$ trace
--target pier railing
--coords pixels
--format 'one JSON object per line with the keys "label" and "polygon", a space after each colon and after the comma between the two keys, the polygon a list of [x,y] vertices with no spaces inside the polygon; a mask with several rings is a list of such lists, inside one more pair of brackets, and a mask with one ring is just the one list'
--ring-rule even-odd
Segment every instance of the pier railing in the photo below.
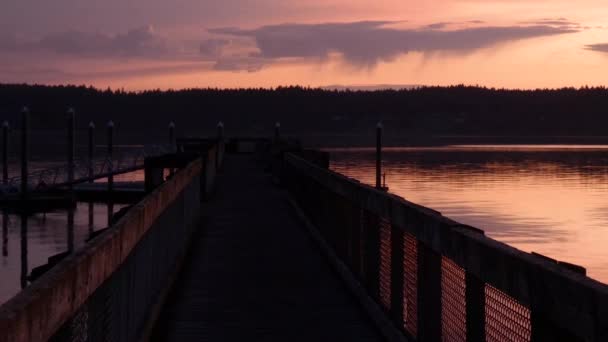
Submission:
{"label": "pier railing", "polygon": [[409,202],[403,199],[315,165],[293,154],[287,154],[283,165],[282,180],[299,205],[339,258],[350,270],[398,329],[413,340],[422,341],[608,341],[608,287],[583,275],[580,268],[543,257],[523,252],[485,236],[481,230],[463,225],[443,217],[440,213]]}
{"label": "pier railing", "polygon": [[[72,167],[74,174],[74,179],[70,180],[70,168],[67,164],[46,169],[38,170],[29,173],[27,178],[28,188],[32,191],[44,191],[64,186],[87,182],[113,175],[135,171],[143,168],[145,159],[151,157],[165,155],[171,153],[175,153],[175,147],[170,145],[147,145],[140,148],[133,148],[113,155],[93,159],[83,158],[75,160]],[[8,179],[7,183],[7,187],[2,190],[6,193],[16,193],[20,192],[21,176],[16,176]]]}
{"label": "pier railing", "polygon": [[209,152],[180,170],[151,192],[105,232],[99,235],[79,251],[65,259],[14,298],[0,307],[0,342],[51,341],[135,341],[140,339],[154,313],[154,309],[173,278],[178,265],[183,258],[188,241],[200,215],[201,183],[211,183],[215,176],[215,161],[217,154]]}

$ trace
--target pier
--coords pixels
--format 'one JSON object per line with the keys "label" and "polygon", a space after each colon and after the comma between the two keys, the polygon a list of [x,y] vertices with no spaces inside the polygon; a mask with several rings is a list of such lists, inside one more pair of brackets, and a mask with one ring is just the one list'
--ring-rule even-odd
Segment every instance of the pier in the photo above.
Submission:
{"label": "pier", "polygon": [[453,221],[434,211],[387,192],[377,175],[377,186],[369,186],[329,170],[327,153],[303,148],[299,142],[281,136],[278,124],[273,139],[224,137],[223,126],[218,127],[218,137],[203,139],[177,139],[177,151],[145,158],[145,195],[84,247],[67,256],[0,309],[0,342],[54,341],[484,341],[608,341],[608,286],[586,277],[584,269],[539,255],[526,253],[486,237],[482,230]]}

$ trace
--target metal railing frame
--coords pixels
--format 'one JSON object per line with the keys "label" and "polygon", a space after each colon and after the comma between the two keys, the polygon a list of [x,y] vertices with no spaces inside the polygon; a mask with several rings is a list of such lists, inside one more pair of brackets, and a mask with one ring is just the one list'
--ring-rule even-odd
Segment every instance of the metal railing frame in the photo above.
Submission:
{"label": "metal railing frame", "polygon": [[[485,341],[531,340],[536,341],[608,341],[608,286],[576,272],[576,267],[540,256],[523,252],[485,236],[483,231],[448,219],[437,212],[313,164],[293,154],[287,154],[283,162],[282,179],[294,199],[342,260],[398,329],[411,339],[421,341]],[[518,316],[512,322],[509,315]]]}

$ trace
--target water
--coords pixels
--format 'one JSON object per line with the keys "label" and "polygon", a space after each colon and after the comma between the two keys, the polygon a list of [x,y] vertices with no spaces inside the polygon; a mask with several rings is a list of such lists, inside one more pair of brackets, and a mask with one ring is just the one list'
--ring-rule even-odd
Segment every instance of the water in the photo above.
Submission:
{"label": "water", "polygon": [[106,204],[78,203],[74,213],[74,224],[72,229],[68,224],[68,211],[60,211],[43,214],[36,214],[27,218],[27,228],[22,231],[20,215],[6,214],[0,215],[0,226],[2,226],[2,252],[0,258],[0,304],[9,299],[20,291],[24,286],[28,286],[29,282],[24,282],[24,276],[28,275],[33,268],[47,263],[47,257],[68,251],[68,236],[73,230],[74,242],[74,251],[82,247],[92,232],[99,230],[108,226],[108,211],[115,212],[121,209],[125,205],[116,205],[110,206]]}
{"label": "water", "polygon": [[[391,191],[411,201],[438,210],[454,220],[483,229],[491,237],[528,252],[533,251],[557,259],[586,267],[589,276],[608,284],[608,188],[608,146],[587,146],[565,145],[541,146],[519,145],[503,146],[479,145],[425,148],[395,148],[385,149],[383,167],[387,174],[386,181]],[[331,154],[331,169],[370,184],[375,183],[375,158],[374,149],[327,149]]]}
{"label": "water", "polygon": [[[68,238],[69,230],[67,209],[44,214],[40,213],[28,217],[27,228],[22,235],[20,215],[11,214],[7,215],[0,213],[0,226],[2,226],[2,252],[0,256],[0,305],[15,295],[25,286],[29,286],[29,282],[24,282],[23,277],[29,274],[33,268],[47,263],[48,257],[68,251]],[[108,226],[108,213],[115,213],[126,205],[122,204],[83,203],[79,202],[74,212],[74,224],[73,228],[74,244],[74,252],[83,246],[91,233]],[[30,164],[31,171],[45,169],[62,165],[63,161],[57,159],[45,160],[41,158],[33,158]],[[121,182],[142,182],[144,178],[144,171],[138,171],[114,176],[115,185],[119,187]],[[11,175],[19,175],[19,166],[14,163],[10,165]],[[95,182],[107,182],[107,179],[100,179]]]}

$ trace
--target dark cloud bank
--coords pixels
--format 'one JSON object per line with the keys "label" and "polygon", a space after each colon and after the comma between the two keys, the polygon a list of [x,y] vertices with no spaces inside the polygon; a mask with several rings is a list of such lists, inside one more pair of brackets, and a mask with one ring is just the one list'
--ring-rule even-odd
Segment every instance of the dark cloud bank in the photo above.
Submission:
{"label": "dark cloud bank", "polygon": [[157,34],[151,26],[135,28],[125,33],[110,35],[102,33],[92,33],[73,30],[49,34],[36,41],[24,42],[19,42],[15,37],[9,36],[0,37],[0,47],[2,51],[26,53],[36,51],[47,51],[65,55],[83,57],[137,57],[141,56],[150,57],[157,57],[169,53],[166,39]]}
{"label": "dark cloud bank", "polygon": [[248,37],[256,42],[259,53],[253,57],[271,60],[290,57],[327,59],[331,53],[339,53],[350,63],[361,66],[371,66],[381,61],[389,61],[400,55],[412,52],[432,52],[436,51],[457,52],[468,52],[502,43],[530,38],[578,32],[578,28],[573,25],[566,25],[561,20],[559,26],[546,23],[500,27],[496,26],[477,27],[448,30],[442,29],[449,23],[437,23],[418,29],[402,29],[389,27],[396,22],[382,21],[362,21],[364,22],[318,24],[289,24],[266,26],[251,30],[235,28],[222,28],[209,30],[211,34],[236,37]]}
{"label": "dark cloud bank", "polygon": [[[471,21],[462,23],[440,22],[417,28],[396,28],[404,22],[386,21],[365,21],[345,23],[307,24],[285,24],[259,27],[255,29],[219,28],[208,30],[213,38],[201,41],[198,47],[192,46],[193,52],[197,52],[202,60],[213,62],[216,70],[235,70],[256,71],[264,66],[285,58],[294,58],[313,60],[325,60],[333,54],[340,54],[346,62],[357,67],[371,67],[382,61],[390,61],[401,55],[413,52],[429,52],[466,53],[480,49],[523,39],[574,33],[582,29],[579,25],[564,18],[549,18],[533,22],[522,23],[512,26],[491,26],[481,21]],[[70,31],[50,34],[36,41],[23,43],[11,36],[0,36],[0,51],[22,52],[47,51],[67,56],[105,58],[111,57],[182,58],[181,52],[172,48],[169,41],[149,27],[141,27],[116,35]],[[598,44],[585,47],[597,51],[608,52],[608,44]]]}

